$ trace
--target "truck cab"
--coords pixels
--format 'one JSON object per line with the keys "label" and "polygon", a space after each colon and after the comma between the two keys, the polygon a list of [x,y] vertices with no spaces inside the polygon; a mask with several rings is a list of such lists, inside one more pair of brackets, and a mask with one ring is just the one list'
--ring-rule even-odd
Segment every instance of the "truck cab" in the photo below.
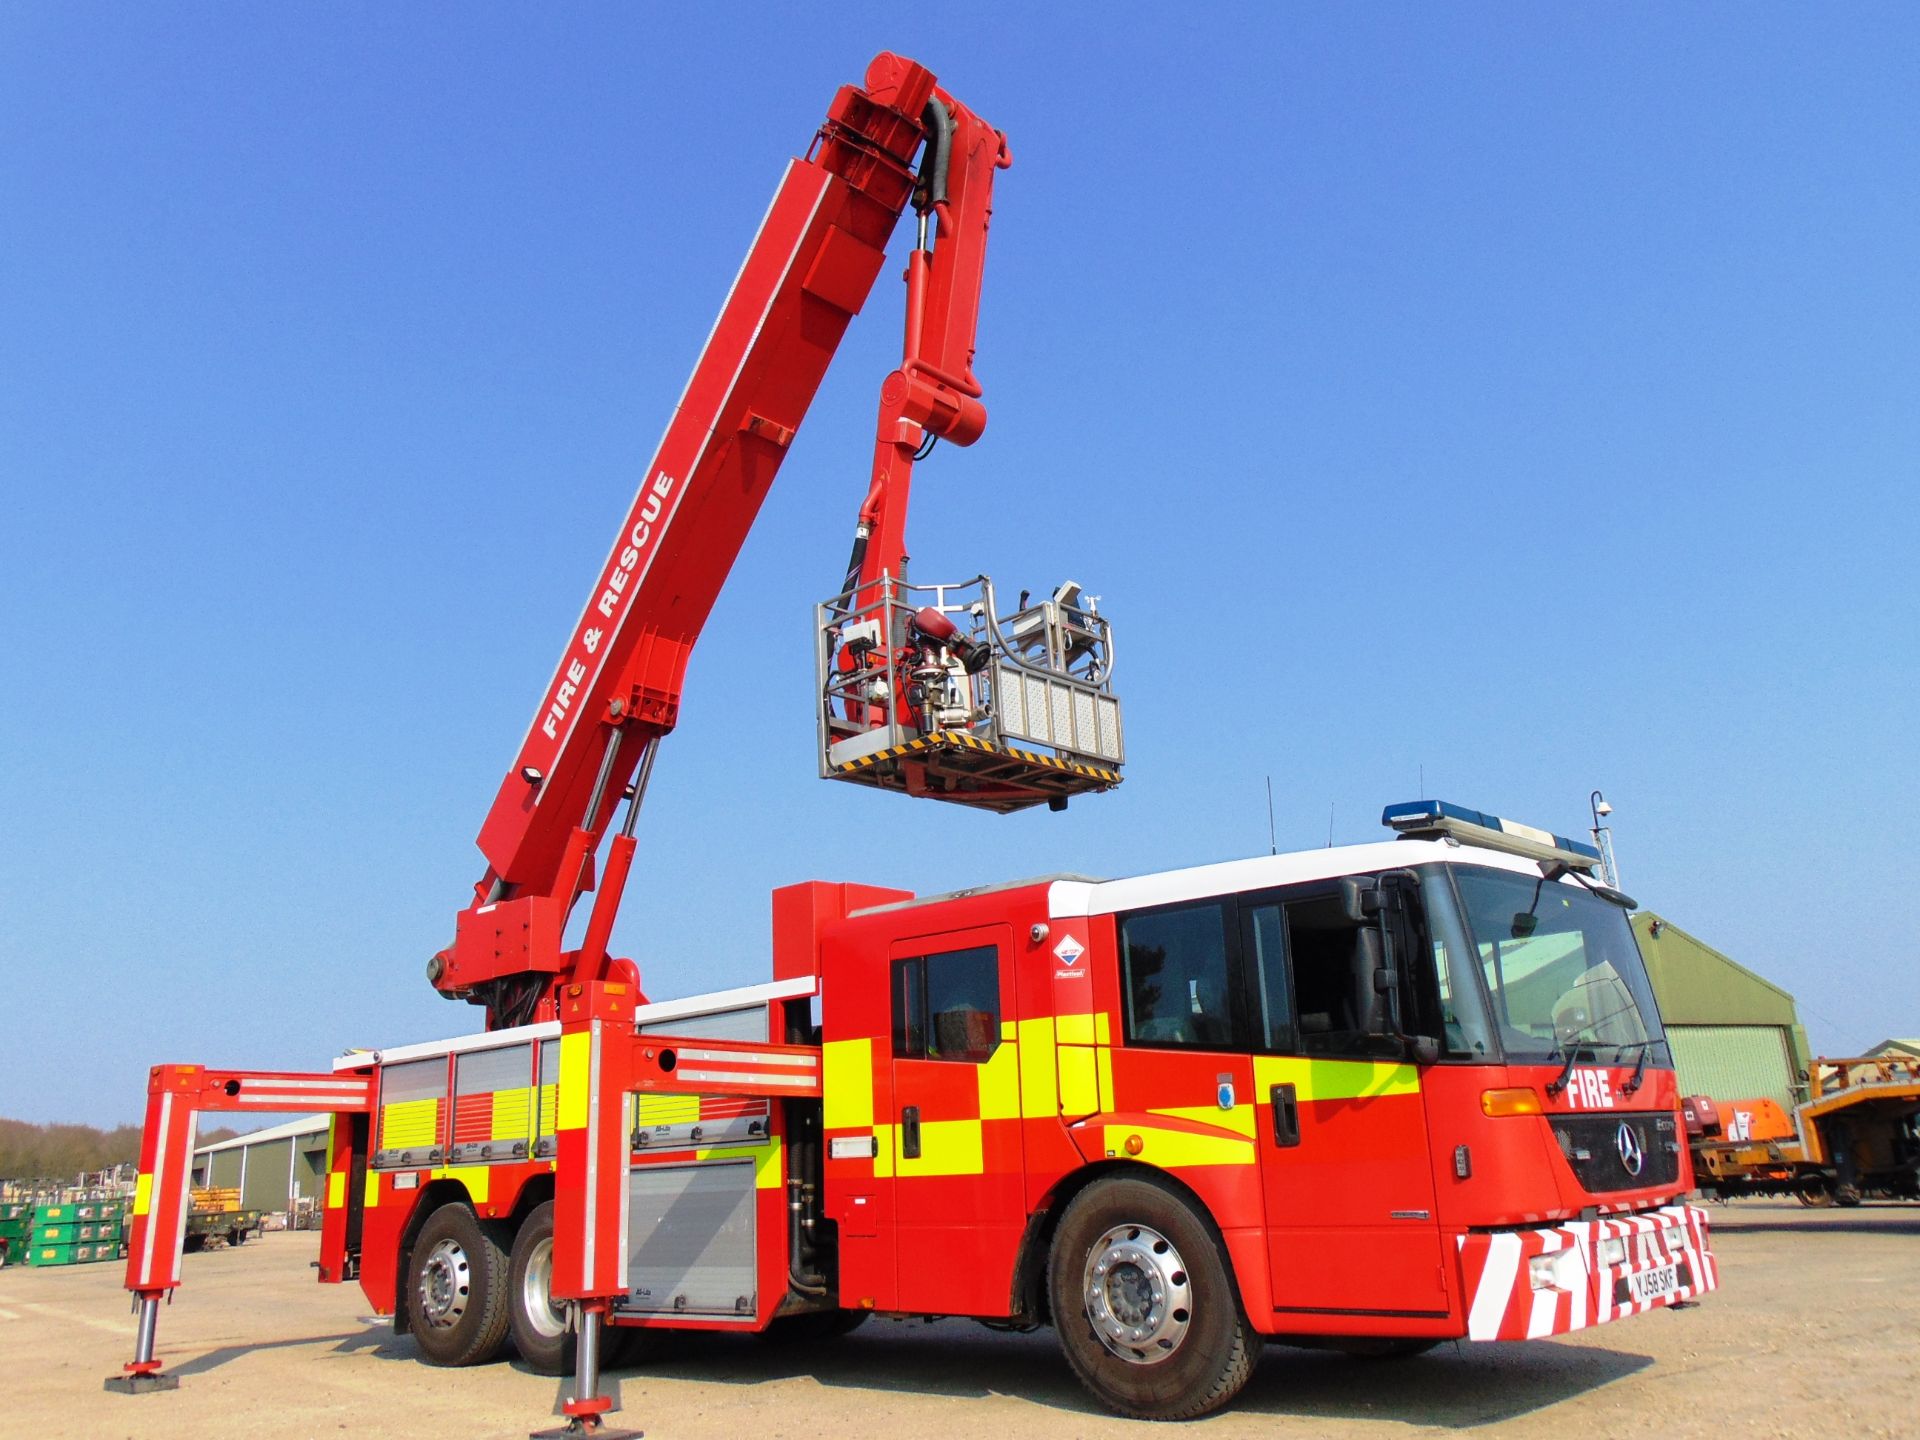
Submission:
{"label": "truck cab", "polygon": [[1113,881],[1068,876],[857,908],[818,935],[824,1055],[825,1208],[839,1235],[839,1304],[860,1309],[1059,1324],[1063,1302],[1092,1316],[1092,1342],[1066,1348],[1096,1393],[1127,1413],[1159,1414],[1151,1397],[1192,1338],[1198,1299],[1173,1281],[1203,1268],[1191,1253],[1172,1269],[1114,1256],[1102,1273],[1049,1274],[1063,1224],[1092,1191],[1134,1180],[1196,1219],[1252,1336],[1356,1347],[1419,1348],[1444,1338],[1517,1339],[1566,1332],[1714,1288],[1702,1214],[1677,1202],[1692,1186],[1670,1054],[1621,897],[1568,865],[1588,855],[1464,824],[1379,843],[1264,857]]}

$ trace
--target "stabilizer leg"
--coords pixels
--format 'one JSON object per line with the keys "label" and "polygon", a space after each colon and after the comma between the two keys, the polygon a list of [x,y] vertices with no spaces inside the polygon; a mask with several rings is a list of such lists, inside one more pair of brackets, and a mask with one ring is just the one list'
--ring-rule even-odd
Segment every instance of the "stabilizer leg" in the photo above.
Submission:
{"label": "stabilizer leg", "polygon": [[103,1390],[131,1395],[178,1389],[179,1377],[159,1373],[160,1363],[154,1356],[155,1340],[160,1291],[141,1293],[138,1298],[138,1323],[135,1358],[124,1367],[124,1374],[108,1377],[103,1383]]}
{"label": "stabilizer leg", "polygon": [[611,1398],[600,1393],[600,1355],[605,1323],[606,1301],[586,1301],[577,1305],[577,1323],[575,1395],[561,1407],[568,1420],[563,1426],[530,1432],[530,1440],[567,1440],[571,1437],[589,1437],[593,1440],[643,1440],[644,1431],[607,1427],[603,1416],[613,1407]]}

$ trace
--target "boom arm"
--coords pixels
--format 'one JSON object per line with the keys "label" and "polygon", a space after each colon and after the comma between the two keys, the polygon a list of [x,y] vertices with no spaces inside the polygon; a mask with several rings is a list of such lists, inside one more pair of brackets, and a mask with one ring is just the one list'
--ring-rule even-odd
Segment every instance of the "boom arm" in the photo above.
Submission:
{"label": "boom arm", "polygon": [[[454,944],[431,961],[428,976],[442,992],[488,1005],[490,1025],[518,1023],[552,1011],[552,985],[562,975],[589,981],[606,972],[605,947],[633,851],[632,827],[658,740],[675,726],[688,657],[846,329],[870,293],[895,223],[911,199],[922,215],[920,243],[909,260],[905,359],[884,385],[875,471],[860,523],[869,564],[903,563],[905,510],[913,455],[930,434],[967,445],[983,431],[986,415],[971,365],[993,171],[1007,163],[1004,141],[910,60],[883,53],[869,66],[863,86],[842,87],[808,156],[791,162],[690,378],[511,769],[504,778],[477,841],[489,866],[459,920]],[[594,860],[621,796],[632,796],[579,951],[562,954],[561,935],[577,897],[595,887]],[[923,139],[930,143],[918,176],[911,165]]]}

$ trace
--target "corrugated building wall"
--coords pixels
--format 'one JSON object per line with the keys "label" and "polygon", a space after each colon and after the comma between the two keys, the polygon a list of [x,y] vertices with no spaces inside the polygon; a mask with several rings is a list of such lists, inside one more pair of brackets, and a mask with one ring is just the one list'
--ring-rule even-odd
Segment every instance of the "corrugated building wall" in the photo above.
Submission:
{"label": "corrugated building wall", "polygon": [[1791,995],[1657,914],[1641,911],[1632,922],[1665,1023],[1683,1094],[1704,1094],[1725,1100],[1768,1096],[1790,1108],[1805,1096],[1804,1074],[1811,1060],[1808,1044]]}
{"label": "corrugated building wall", "polygon": [[313,1116],[197,1149],[193,1166],[193,1184],[241,1190],[241,1208],[266,1212],[288,1212],[294,1198],[321,1199],[324,1195],[328,1125],[327,1116]]}

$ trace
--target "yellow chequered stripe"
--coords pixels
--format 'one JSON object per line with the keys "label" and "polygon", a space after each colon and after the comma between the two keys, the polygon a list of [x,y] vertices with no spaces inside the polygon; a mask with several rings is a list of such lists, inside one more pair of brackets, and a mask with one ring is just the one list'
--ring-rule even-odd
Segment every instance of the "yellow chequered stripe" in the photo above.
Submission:
{"label": "yellow chequered stripe", "polygon": [[430,1097],[424,1099],[395,1102],[381,1106],[381,1149],[402,1149],[430,1147],[438,1142],[439,1099]]}
{"label": "yellow chequered stripe", "polygon": [[560,1130],[583,1129],[587,1123],[592,1036],[588,1030],[562,1034],[560,1042],[556,1128]]}
{"label": "yellow chequered stripe", "polygon": [[543,1083],[538,1088],[538,1133],[543,1136],[550,1136],[555,1132],[557,1113],[557,1085],[553,1083]]}
{"label": "yellow chequered stripe", "polygon": [[[1134,1124],[1103,1125],[1104,1147],[1109,1155],[1131,1153],[1141,1160],[1163,1168],[1209,1165],[1253,1165],[1256,1159],[1256,1149],[1252,1138],[1218,1131],[1209,1134]],[[1137,1137],[1142,1147],[1136,1151],[1126,1150],[1127,1141]]]}
{"label": "yellow chequered stripe", "polygon": [[866,1129],[874,1125],[872,1040],[868,1038],[828,1041],[822,1048],[823,1125],[827,1130]]}
{"label": "yellow chequered stripe", "polygon": [[773,1137],[768,1143],[754,1146],[726,1146],[697,1149],[694,1153],[696,1162],[726,1159],[752,1159],[755,1163],[755,1189],[777,1189],[786,1183],[783,1168],[783,1145],[778,1137]]}
{"label": "yellow chequered stripe", "polygon": [[491,1169],[484,1165],[471,1166],[444,1166],[434,1168],[430,1173],[433,1179],[452,1179],[464,1185],[474,1203],[485,1203],[489,1196]]}
{"label": "yellow chequered stripe", "polygon": [[1122,777],[1118,772],[1104,767],[1069,761],[1011,746],[995,746],[962,731],[941,731],[839,764],[834,768],[841,773],[856,772],[909,754],[947,747],[969,749],[1016,758],[1029,763],[1098,780],[1111,785],[1121,783]]}
{"label": "yellow chequered stripe", "polygon": [[514,1087],[493,1092],[492,1109],[489,1138],[493,1140],[525,1140],[531,1135],[531,1087]]}
{"label": "yellow chequered stripe", "polygon": [[978,1089],[978,1112],[981,1120],[1019,1119],[1021,1113],[1018,1044],[1003,1043],[996,1047],[991,1057],[976,1069]]}
{"label": "yellow chequered stripe", "polygon": [[1300,1101],[1342,1100],[1417,1095],[1420,1089],[1417,1068],[1410,1063],[1312,1058],[1255,1056],[1254,1061],[1256,1096],[1264,1100],[1273,1084],[1292,1083]]}
{"label": "yellow chequered stripe", "polygon": [[641,1093],[634,1096],[633,1124],[644,1127],[696,1123],[700,1118],[700,1096],[694,1095]]}

